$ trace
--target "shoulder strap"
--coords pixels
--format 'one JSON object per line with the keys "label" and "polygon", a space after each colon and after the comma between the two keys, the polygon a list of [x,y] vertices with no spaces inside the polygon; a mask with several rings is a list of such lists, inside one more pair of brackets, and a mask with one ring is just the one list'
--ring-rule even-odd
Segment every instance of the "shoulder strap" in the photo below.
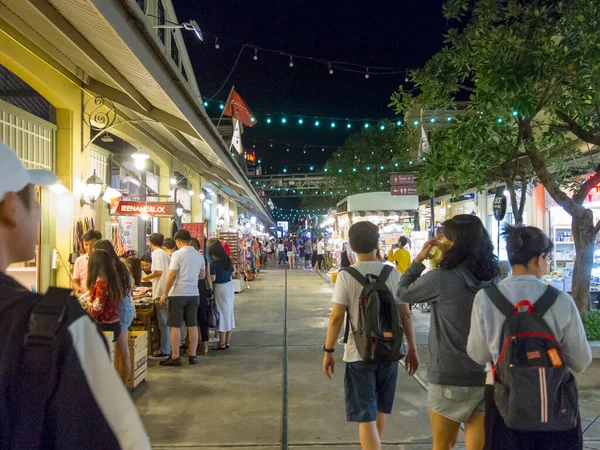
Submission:
{"label": "shoulder strap", "polygon": [[385,265],[382,270],[378,278],[379,278],[379,282],[383,283],[385,284],[388,278],[394,269],[395,268],[389,265]]}
{"label": "shoulder strap", "polygon": [[345,345],[348,341],[348,339],[350,328],[350,318],[349,311],[347,308],[346,313],[346,322],[345,327],[344,338],[343,342]]}
{"label": "shoulder strap", "polygon": [[545,291],[541,297],[534,303],[534,314],[541,318],[553,306],[557,299],[560,294],[560,291],[552,286],[548,285]]}
{"label": "shoulder strap", "polygon": [[514,314],[514,306],[500,291],[495,283],[484,289],[486,293],[492,302],[500,311],[506,318]]}
{"label": "shoulder strap", "polygon": [[24,339],[22,357],[20,364],[21,376],[17,384],[17,389],[21,402],[16,415],[13,442],[13,449],[40,448],[43,435],[47,405],[57,376],[56,371],[56,362],[58,355],[58,337],[65,318],[67,307],[67,302],[71,294],[69,289],[49,288],[42,301],[33,308],[29,320],[28,331]]}
{"label": "shoulder strap", "polygon": [[348,268],[343,268],[342,271],[344,271],[350,274],[355,280],[361,284],[361,286],[366,286],[367,282],[364,276],[356,269],[352,267],[346,267]]}

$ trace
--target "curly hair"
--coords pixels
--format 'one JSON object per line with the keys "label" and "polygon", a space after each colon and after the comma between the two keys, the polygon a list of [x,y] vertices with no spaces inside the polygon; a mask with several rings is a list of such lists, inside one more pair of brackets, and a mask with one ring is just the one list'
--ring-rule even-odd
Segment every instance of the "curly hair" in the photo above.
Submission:
{"label": "curly hair", "polygon": [[497,258],[494,254],[494,247],[488,234],[479,218],[473,215],[462,214],[444,222],[442,226],[445,237],[453,243],[452,247],[444,254],[440,263],[440,268],[452,270],[460,265],[464,265],[478,281],[488,281],[494,279],[499,273]]}

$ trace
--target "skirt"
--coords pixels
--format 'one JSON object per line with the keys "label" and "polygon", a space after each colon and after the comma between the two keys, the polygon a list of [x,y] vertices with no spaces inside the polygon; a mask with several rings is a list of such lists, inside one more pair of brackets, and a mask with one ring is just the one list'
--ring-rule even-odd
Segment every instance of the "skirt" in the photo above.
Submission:
{"label": "skirt", "polygon": [[228,332],[235,328],[234,309],[234,291],[232,281],[222,284],[218,283],[214,283],[214,299],[218,310],[220,314],[219,326],[218,326],[217,331],[222,332]]}

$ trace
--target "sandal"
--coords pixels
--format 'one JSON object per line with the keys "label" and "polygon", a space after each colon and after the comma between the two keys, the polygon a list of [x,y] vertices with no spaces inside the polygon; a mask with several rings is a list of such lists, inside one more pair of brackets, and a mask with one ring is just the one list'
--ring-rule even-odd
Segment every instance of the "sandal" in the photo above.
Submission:
{"label": "sandal", "polygon": [[225,343],[225,348],[228,349],[230,348],[230,343],[228,342]]}
{"label": "sandal", "polygon": [[228,348],[225,343],[225,345],[221,345],[214,347],[214,350],[226,350]]}

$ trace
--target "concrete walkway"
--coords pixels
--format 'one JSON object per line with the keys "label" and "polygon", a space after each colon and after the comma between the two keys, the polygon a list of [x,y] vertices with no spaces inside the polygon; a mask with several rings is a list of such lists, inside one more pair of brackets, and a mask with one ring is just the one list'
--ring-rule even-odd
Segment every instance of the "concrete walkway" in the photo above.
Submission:
{"label": "concrete walkway", "polygon": [[[186,364],[180,368],[164,368],[151,361],[148,383],[143,383],[133,395],[155,449],[231,449],[281,449],[283,401],[283,363],[285,271],[272,268],[262,272],[260,280],[250,283],[251,289],[235,296],[236,328],[232,340],[232,348],[227,351],[211,351],[208,356],[199,356],[200,364],[192,367]],[[290,448],[318,450],[333,449],[360,449],[356,424],[346,424],[343,394],[343,366],[341,345],[336,353],[337,370],[332,381],[327,380],[321,372],[322,351],[330,309],[331,287],[317,274],[297,270],[288,272],[288,440]],[[389,419],[383,447],[407,450],[423,450],[431,448],[426,389],[414,378],[410,378],[401,368],[393,414]],[[582,392],[581,399],[587,449],[600,449],[600,405],[598,393]],[[415,311],[414,316],[423,367],[418,378],[425,378],[427,355],[426,349],[429,315]],[[464,444],[459,444],[456,449],[464,449]]]}

